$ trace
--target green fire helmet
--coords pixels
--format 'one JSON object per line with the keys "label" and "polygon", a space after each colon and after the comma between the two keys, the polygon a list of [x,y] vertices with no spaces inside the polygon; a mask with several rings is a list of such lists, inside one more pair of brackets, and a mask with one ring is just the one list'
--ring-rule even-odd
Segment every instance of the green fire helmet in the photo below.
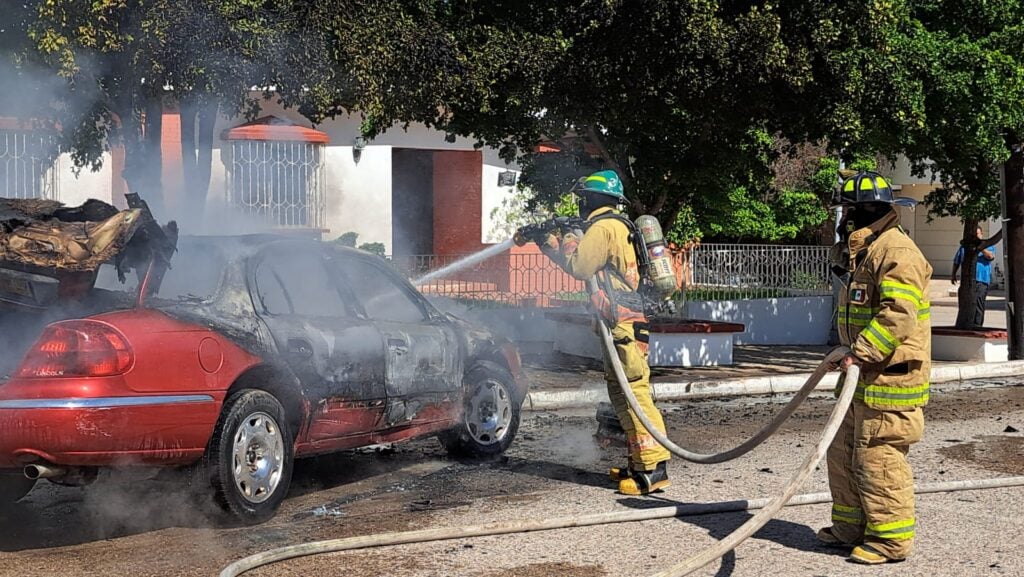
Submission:
{"label": "green fire helmet", "polygon": [[578,190],[606,195],[615,198],[621,203],[626,203],[626,198],[623,191],[622,182],[615,171],[611,170],[604,170],[593,174],[581,180]]}
{"label": "green fire helmet", "polygon": [[907,198],[896,198],[890,185],[884,178],[874,171],[862,171],[845,180],[840,194],[836,201],[837,205],[848,205],[866,203],[877,203],[894,204],[902,206],[913,207],[918,203],[914,200]]}

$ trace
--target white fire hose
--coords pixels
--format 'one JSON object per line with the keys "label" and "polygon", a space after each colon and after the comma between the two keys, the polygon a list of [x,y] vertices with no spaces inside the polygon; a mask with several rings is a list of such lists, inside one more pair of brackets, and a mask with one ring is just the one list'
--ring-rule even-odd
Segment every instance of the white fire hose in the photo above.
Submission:
{"label": "white fire hose", "polygon": [[[695,555],[651,577],[680,577],[691,573],[728,553],[770,521],[782,507],[831,502],[830,493],[795,494],[804,481],[811,475],[825,454],[851,405],[859,377],[859,367],[853,365],[846,372],[843,387],[820,439],[778,496],[774,498],[703,503],[546,519],[503,522],[472,526],[450,527],[369,535],[293,545],[259,553],[236,561],[222,571],[219,577],[236,577],[256,568],[285,560],[306,556],[377,547],[569,528],[719,513],[758,510],[750,519],[725,538]],[[770,423],[748,440],[731,450],[715,454],[700,454],[681,448],[656,429],[638,405],[635,395],[630,388],[608,327],[599,321],[601,337],[621,388],[633,412],[652,435],[672,453],[686,460],[701,463],[722,463],[747,453],[774,433],[816,386],[820,380],[849,350],[842,348],[832,351],[815,370],[798,393]],[[915,490],[917,494],[1024,486],[1024,476],[918,485]],[[596,283],[592,278],[589,287],[592,291]]]}

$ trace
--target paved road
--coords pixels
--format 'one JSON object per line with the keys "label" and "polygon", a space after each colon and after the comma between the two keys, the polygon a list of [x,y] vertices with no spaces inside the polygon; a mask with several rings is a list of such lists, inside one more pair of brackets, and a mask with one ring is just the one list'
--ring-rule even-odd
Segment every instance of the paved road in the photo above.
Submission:
{"label": "paved road", "polygon": [[[187,506],[176,481],[107,479],[87,489],[41,485],[22,504],[0,512],[0,575],[148,576],[165,575],[213,576],[229,561],[256,551],[304,541],[408,529],[627,510],[662,504],[772,495],[794,469],[815,440],[832,401],[814,398],[768,445],[739,461],[710,467],[672,461],[673,486],[653,499],[626,498],[611,491],[603,472],[622,457],[617,449],[600,449],[592,440],[595,424],[592,411],[527,414],[519,441],[505,458],[487,464],[449,461],[433,440],[421,441],[384,454],[351,454],[301,463],[291,495],[277,519],[256,528],[227,528],[212,526],[200,507]],[[714,542],[747,520],[749,514],[729,514],[401,547],[296,560],[253,572],[257,576],[325,575],[418,577],[442,575],[544,577],[640,576],[664,569]],[[829,505],[790,508],[734,553],[697,573],[706,576],[935,576],[1024,575],[1024,518],[1019,514],[1024,488],[923,496],[919,497],[920,541],[917,554],[908,562],[871,569],[850,565],[843,556],[815,544],[812,531],[828,521]],[[910,452],[920,482],[1024,474],[1024,433],[1024,408],[1024,386],[939,393],[928,409],[927,438]],[[730,447],[755,431],[780,406],[771,402],[709,401],[666,407],[672,437],[700,449]],[[824,471],[817,472],[806,488],[807,493],[826,489]]]}

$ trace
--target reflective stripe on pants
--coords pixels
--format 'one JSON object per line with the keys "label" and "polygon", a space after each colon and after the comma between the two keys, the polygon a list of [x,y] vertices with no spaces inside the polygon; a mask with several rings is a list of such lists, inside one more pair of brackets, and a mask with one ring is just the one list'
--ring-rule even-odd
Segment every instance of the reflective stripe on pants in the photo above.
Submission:
{"label": "reflective stripe on pants", "polygon": [[[654,404],[650,384],[650,371],[647,361],[647,343],[638,343],[633,322],[624,322],[616,325],[612,331],[615,347],[632,391],[645,414],[661,432],[665,433],[665,426],[661,413]],[[626,434],[630,455],[631,466],[637,471],[653,471],[659,462],[668,460],[671,456],[668,450],[661,446],[647,431],[629,408],[627,399],[621,390],[610,362],[605,352],[605,370],[609,396],[621,424]]]}
{"label": "reflective stripe on pants", "polygon": [[845,542],[856,542],[862,539],[883,554],[893,559],[905,558],[911,553],[916,526],[912,472],[906,458],[910,445],[920,440],[923,430],[923,413],[921,408],[905,411],[872,409],[856,400],[845,417],[841,427],[827,454],[828,475],[834,504],[832,510],[833,534]]}

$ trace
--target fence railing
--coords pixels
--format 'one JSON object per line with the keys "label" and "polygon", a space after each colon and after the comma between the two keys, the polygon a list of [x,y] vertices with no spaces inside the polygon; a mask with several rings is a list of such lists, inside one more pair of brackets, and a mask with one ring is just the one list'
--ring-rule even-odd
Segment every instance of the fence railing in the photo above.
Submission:
{"label": "fence railing", "polygon": [[[704,244],[676,256],[676,267],[681,270],[677,300],[730,300],[831,294],[828,277],[828,247],[736,244]],[[451,298],[475,306],[556,306],[586,301],[585,285],[564,272],[542,254],[502,254],[453,273],[446,278],[432,281],[419,287],[424,294]],[[459,261],[467,255],[416,255],[389,257],[395,267],[411,280]]]}
{"label": "fence railing", "polygon": [[697,246],[686,255],[690,266],[690,278],[685,290],[687,300],[728,300],[750,298],[774,298],[782,296],[821,295],[831,294],[829,279],[829,246],[788,246],[745,244],[728,244],[710,243]]}
{"label": "fence railing", "polygon": [[[540,254],[513,254],[505,253],[455,272],[447,277],[431,281],[418,287],[425,295],[446,297],[478,306],[500,306],[504,305],[545,307],[563,305],[570,301],[586,301],[585,284],[575,279],[563,271],[545,256]],[[414,255],[389,258],[395,267],[410,279],[415,279],[460,260],[468,255]]]}

